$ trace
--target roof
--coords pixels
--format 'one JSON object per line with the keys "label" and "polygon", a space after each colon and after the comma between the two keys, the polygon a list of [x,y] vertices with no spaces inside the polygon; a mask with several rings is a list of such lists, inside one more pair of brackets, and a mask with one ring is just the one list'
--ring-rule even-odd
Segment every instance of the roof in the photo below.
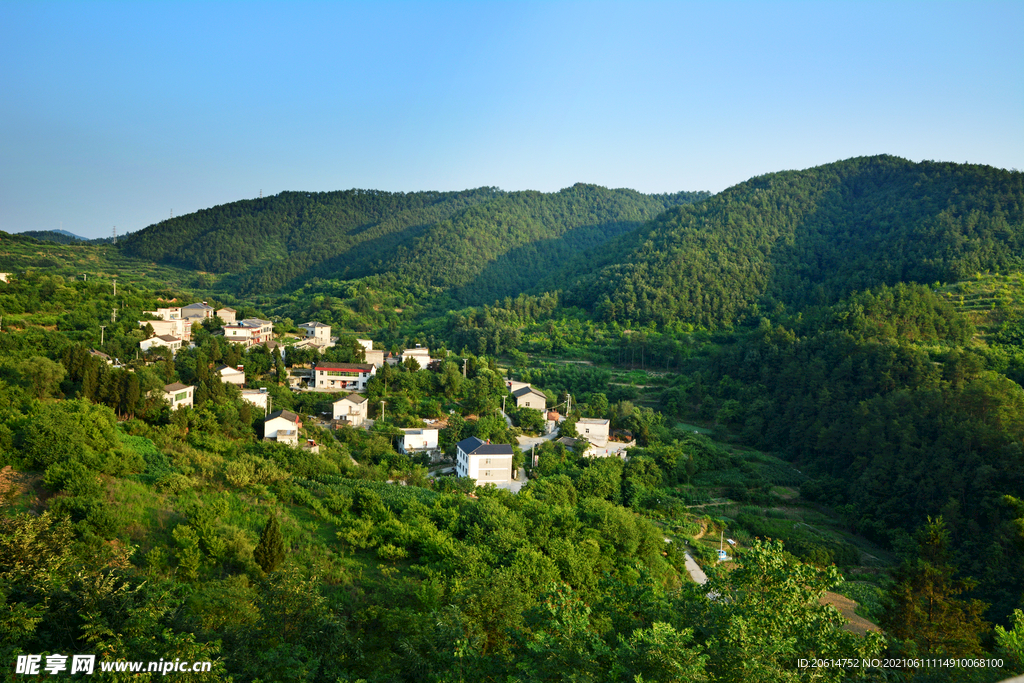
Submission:
{"label": "roof", "polygon": [[226,370],[228,374],[244,374],[244,370],[239,370],[239,369],[221,364],[216,367],[215,371],[222,374],[224,374]]}
{"label": "roof", "polygon": [[578,441],[578,440],[567,436],[563,436],[555,440],[556,443],[559,443],[570,448],[574,447]]}
{"label": "roof", "polygon": [[159,335],[155,338],[168,342],[176,342],[181,341],[180,339],[171,335]]}
{"label": "roof", "polygon": [[221,310],[225,311],[236,312],[236,310],[232,308],[226,306],[216,310],[221,311]]}
{"label": "roof", "polygon": [[320,362],[314,368],[314,370],[355,370],[361,372],[369,372],[375,367],[369,364],[349,363],[342,363]]}
{"label": "roof", "polygon": [[577,420],[577,424],[581,424],[598,425],[608,426],[610,422],[609,419],[585,418],[581,418]]}
{"label": "roof", "polygon": [[212,307],[204,303],[193,303],[182,307],[182,309],[190,309],[209,310],[213,310]]}
{"label": "roof", "polygon": [[236,328],[257,328],[273,324],[269,321],[253,318],[247,318],[225,326],[225,327]]}
{"label": "roof", "polygon": [[527,386],[528,387],[523,387],[511,393],[514,397],[518,398],[530,393],[535,394],[541,397],[546,398],[544,394],[536,390],[531,387]]}
{"label": "roof", "polygon": [[307,322],[298,326],[301,327],[319,327],[328,328],[331,326],[322,322],[314,321]]}
{"label": "roof", "polygon": [[356,393],[352,393],[335,402],[336,403],[345,400],[357,404],[365,403],[368,399],[367,398]]}
{"label": "roof", "polygon": [[276,418],[281,417],[290,422],[298,422],[298,417],[295,413],[285,410],[279,410],[274,412],[267,416],[266,421],[269,421]]}
{"label": "roof", "polygon": [[506,444],[488,444],[476,437],[469,437],[457,443],[457,447],[468,455],[513,455],[513,450],[511,446]]}
{"label": "roof", "polygon": [[189,385],[185,385],[179,382],[175,382],[164,386],[164,391],[168,393],[173,392],[179,391],[184,389],[193,388]]}

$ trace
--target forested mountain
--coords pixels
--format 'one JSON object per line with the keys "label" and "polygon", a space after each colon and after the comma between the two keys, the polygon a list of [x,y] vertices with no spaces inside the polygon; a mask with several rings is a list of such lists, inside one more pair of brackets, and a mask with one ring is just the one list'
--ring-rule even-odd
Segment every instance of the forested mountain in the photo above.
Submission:
{"label": "forested mountain", "polygon": [[751,179],[698,204],[677,207],[605,249],[578,260],[571,270],[580,273],[568,301],[589,306],[603,319],[637,324],[685,322],[714,329],[781,304],[790,307],[833,303],[850,292],[900,282],[956,281],[978,270],[1020,268],[1024,243],[1024,174],[984,166],[929,162],[915,163],[888,155],[850,159],[803,171],[779,172]]}
{"label": "forested mountain", "polygon": [[610,190],[595,186],[577,185],[557,193],[522,192],[506,193],[490,187],[460,192],[392,193],[356,190],[326,193],[286,192],[273,197],[236,202],[161,222],[122,240],[127,255],[213,272],[234,274],[227,284],[243,293],[271,292],[280,288],[293,288],[314,277],[348,279],[387,273],[401,282],[454,290],[465,303],[479,303],[531,289],[540,275],[583,249],[596,246],[634,229],[670,207],[706,197],[708,193],[679,193],[671,195],[645,195],[629,190]]}
{"label": "forested mountain", "polygon": [[47,230],[43,231],[25,231],[20,234],[39,240],[54,242],[60,244],[73,244],[88,241],[84,238],[64,230]]}

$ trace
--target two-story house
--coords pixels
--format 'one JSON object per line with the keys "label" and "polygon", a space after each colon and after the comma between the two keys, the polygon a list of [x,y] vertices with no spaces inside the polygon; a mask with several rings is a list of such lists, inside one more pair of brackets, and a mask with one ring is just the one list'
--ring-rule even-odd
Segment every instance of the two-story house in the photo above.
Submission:
{"label": "two-story house", "polygon": [[364,391],[368,380],[376,373],[376,369],[373,365],[354,363],[319,362],[313,368],[314,377],[314,388],[319,391]]}
{"label": "two-story house", "polygon": [[234,384],[240,387],[244,385],[245,381],[245,375],[242,365],[235,368],[221,364],[217,366],[215,370],[222,382]]}
{"label": "two-story house", "polygon": [[546,395],[527,385],[512,392],[517,408],[530,408],[543,412],[546,408]]}
{"label": "two-story house", "polygon": [[610,421],[607,419],[585,418],[580,418],[576,424],[576,430],[580,437],[585,439],[598,448],[603,448],[607,446],[608,442]]}
{"label": "two-story house", "polygon": [[171,352],[172,356],[182,347],[182,339],[169,335],[159,335],[139,342],[139,346],[142,351],[147,351],[153,348],[160,347],[164,347]]}
{"label": "two-story house", "polygon": [[264,438],[282,443],[298,446],[298,435],[302,425],[300,417],[295,413],[285,410],[279,410],[268,415],[264,423]]}
{"label": "two-story house", "polygon": [[241,344],[247,348],[267,342],[272,341],[273,335],[273,322],[255,318],[249,318],[230,324],[224,324],[224,337],[229,342]]}
{"label": "two-story house", "polygon": [[333,409],[333,419],[342,421],[352,426],[360,426],[367,419],[368,399],[364,396],[354,393],[352,393],[332,403]]}
{"label": "two-story house", "polygon": [[185,385],[176,381],[175,383],[165,385],[163,389],[164,396],[170,405],[172,411],[180,407],[193,408],[195,386]]}
{"label": "two-story house", "polygon": [[400,453],[407,454],[419,451],[437,450],[438,446],[438,438],[439,430],[435,428],[402,428],[403,434],[399,442],[398,449]]}
{"label": "two-story house", "polygon": [[331,329],[330,325],[316,321],[311,321],[298,326],[303,332],[306,338],[310,340],[318,346],[324,347],[328,347],[332,345],[330,334]]}
{"label": "two-story house", "polygon": [[478,484],[492,483],[499,486],[511,484],[512,480],[512,462],[514,454],[512,446],[504,444],[490,444],[476,437],[470,437],[461,441],[457,444],[456,473],[460,476],[470,477],[476,480]]}

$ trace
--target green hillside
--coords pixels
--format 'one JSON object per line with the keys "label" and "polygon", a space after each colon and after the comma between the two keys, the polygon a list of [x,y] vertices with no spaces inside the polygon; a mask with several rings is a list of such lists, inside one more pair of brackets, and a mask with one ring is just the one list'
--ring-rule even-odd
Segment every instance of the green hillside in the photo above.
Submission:
{"label": "green hillside", "polygon": [[577,185],[557,193],[522,192],[508,193],[492,188],[455,192],[392,193],[355,190],[325,193],[288,192],[262,199],[240,201],[161,222],[122,240],[125,255],[216,273],[232,273],[225,286],[249,294],[295,289],[311,278],[346,279],[385,274],[400,282],[453,290],[464,303],[480,303],[533,288],[540,276],[575,253],[631,231],[668,208],[706,197],[707,193],[680,193],[672,195],[645,195],[629,190],[610,190],[594,186]]}
{"label": "green hillside", "polygon": [[855,158],[807,170],[775,173],[751,179],[698,204],[675,208],[620,241],[597,258],[582,260],[572,302],[590,307],[600,318],[623,322],[669,324],[683,321],[713,329],[781,306],[793,308],[833,303],[850,292],[901,282],[951,282],[980,270],[1020,268],[1024,244],[1024,174],[981,166],[931,162],[915,163],[889,156]]}

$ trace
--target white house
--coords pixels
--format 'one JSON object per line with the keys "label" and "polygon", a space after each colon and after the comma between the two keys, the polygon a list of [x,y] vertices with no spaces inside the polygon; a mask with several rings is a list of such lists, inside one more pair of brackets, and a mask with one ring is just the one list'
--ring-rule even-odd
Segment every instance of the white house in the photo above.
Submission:
{"label": "white house", "polygon": [[5,283],[9,282],[12,275],[12,274],[7,272],[3,272],[1,273],[0,274],[0,281],[5,282]]}
{"label": "white house", "polygon": [[361,345],[364,351],[364,360],[367,364],[371,364],[378,368],[382,367],[385,362],[384,350],[374,350],[372,340],[366,339],[357,339],[356,341]]}
{"label": "white house", "polygon": [[168,307],[166,308],[158,308],[154,311],[143,311],[144,314],[148,314],[159,319],[164,321],[177,320],[181,318],[181,307]]}
{"label": "white house", "polygon": [[580,437],[585,439],[595,446],[601,448],[606,447],[608,442],[610,421],[608,419],[582,418],[576,422],[576,430]]}
{"label": "white house", "polygon": [[182,407],[192,408],[193,404],[195,387],[176,382],[171,384],[165,385],[163,389],[164,395],[170,405],[172,410]]}
{"label": "white house", "polygon": [[189,304],[180,308],[182,319],[205,319],[212,318],[214,314],[214,309],[205,302]]}
{"label": "white house", "polygon": [[155,347],[164,347],[171,351],[172,355],[181,348],[182,343],[182,339],[169,335],[159,335],[139,342],[139,346],[142,351],[147,351]]}
{"label": "white house", "polygon": [[343,390],[356,391],[361,391],[365,390],[367,382],[376,373],[376,369],[373,365],[354,363],[321,362],[314,365],[314,388],[319,391],[339,391]]}
{"label": "white house", "polygon": [[401,362],[404,363],[410,358],[415,359],[421,369],[426,368],[430,361],[429,349],[418,345],[414,348],[404,350],[401,355]]}
{"label": "white house", "polygon": [[231,324],[236,322],[236,310],[228,307],[224,307],[217,310],[216,315],[226,324]]}
{"label": "white house", "polygon": [[330,336],[331,326],[317,321],[311,321],[298,326],[304,333],[306,338],[312,340],[316,345],[326,347],[333,345]]}
{"label": "white house", "polygon": [[333,419],[347,422],[350,426],[360,426],[367,418],[368,402],[367,398],[356,393],[352,393],[333,403]]}
{"label": "white house", "polygon": [[478,484],[492,483],[499,486],[511,484],[512,480],[512,462],[514,454],[512,446],[504,444],[489,444],[476,437],[470,437],[461,441],[457,445],[456,471],[459,476],[468,476],[476,480]]}
{"label": "white house", "polygon": [[240,387],[244,385],[245,381],[245,374],[241,366],[234,368],[224,365],[218,365],[215,371],[219,376],[222,382],[234,384]]}
{"label": "white house", "polygon": [[144,328],[148,325],[152,327],[154,335],[162,335],[178,337],[184,341],[189,341],[191,337],[191,326],[185,321],[178,318],[174,318],[166,320],[150,320],[138,321],[139,327]]}
{"label": "white house", "polygon": [[405,454],[426,450],[436,450],[438,447],[438,434],[439,430],[435,428],[402,428],[403,435],[399,442],[398,451]]}
{"label": "white house", "polygon": [[233,343],[239,343],[248,348],[252,346],[272,341],[273,333],[273,323],[262,319],[250,318],[231,324],[224,324],[224,335],[226,340]]}
{"label": "white house", "polygon": [[279,410],[270,414],[264,422],[264,438],[296,446],[298,445],[298,433],[302,426],[301,419],[295,413],[285,410]]}
{"label": "white house", "polygon": [[263,410],[267,410],[268,406],[268,397],[269,395],[266,389],[253,389],[249,390],[241,390],[241,398],[255,406],[262,408]]}
{"label": "white house", "polygon": [[538,410],[542,412],[546,410],[546,396],[528,385],[512,392],[515,399],[517,408],[529,408]]}

